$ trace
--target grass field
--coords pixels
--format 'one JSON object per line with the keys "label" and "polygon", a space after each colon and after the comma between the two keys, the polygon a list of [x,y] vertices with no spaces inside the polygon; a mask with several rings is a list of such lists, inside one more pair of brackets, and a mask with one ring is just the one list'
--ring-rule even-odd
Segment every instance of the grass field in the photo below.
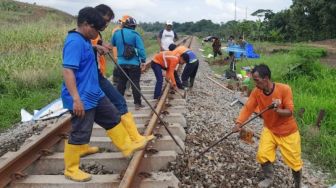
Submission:
{"label": "grass field", "polygon": [[[68,31],[76,27],[76,19],[70,15],[51,9],[15,2],[8,0],[2,0],[0,3],[0,21],[1,25],[0,30],[0,73],[0,113],[1,117],[0,126],[0,132],[10,127],[14,124],[20,121],[20,109],[23,108],[31,112],[35,109],[39,109],[46,105],[60,96],[60,89],[62,81],[62,76],[61,72],[62,66],[62,50],[64,40]],[[147,54],[153,53],[158,47],[156,42],[151,34],[145,34],[139,27],[138,31],[144,36],[145,46],[147,50]],[[111,37],[111,33],[114,26],[112,23],[103,33],[103,37],[105,41],[109,41]],[[110,76],[113,66],[109,58],[107,58],[109,63],[108,70]]]}
{"label": "grass field", "polygon": [[[272,79],[276,82],[288,83],[292,87],[294,98],[295,110],[296,114],[300,108],[304,108],[305,112],[302,119],[297,117],[302,136],[303,156],[318,165],[332,173],[332,177],[330,179],[331,183],[336,183],[336,113],[335,115],[336,107],[336,70],[322,65],[319,61],[320,58],[326,55],[325,49],[309,47],[303,44],[280,44],[284,47],[286,52],[275,53],[271,53],[269,49],[276,48],[279,44],[261,43],[255,43],[256,48],[261,55],[261,59],[245,59],[237,62],[237,68],[238,72],[243,66],[252,66],[256,64],[264,63],[268,65],[272,71]],[[318,113],[321,109],[325,109],[326,115],[322,122],[320,131],[315,125]],[[213,70],[218,74],[222,75],[227,68],[229,67],[217,64],[212,66]],[[205,55],[211,52],[211,47],[209,43],[204,47]],[[209,60],[210,65],[214,60]],[[294,68],[299,65],[301,67]]]}

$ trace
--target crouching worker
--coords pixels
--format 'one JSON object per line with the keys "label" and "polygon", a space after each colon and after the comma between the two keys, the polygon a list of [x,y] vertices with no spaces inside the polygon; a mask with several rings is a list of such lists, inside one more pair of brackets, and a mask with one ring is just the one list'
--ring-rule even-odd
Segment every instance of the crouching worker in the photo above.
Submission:
{"label": "crouching worker", "polygon": [[[138,143],[145,141],[143,140],[149,141],[155,138],[153,135],[147,136],[143,136],[139,134],[135,121],[131,112],[128,111],[128,107],[125,98],[121,94],[111,83],[105,76],[106,68],[105,53],[100,52],[109,52],[109,44],[107,43],[105,44],[102,39],[100,32],[95,40],[90,40],[94,48],[95,49],[98,69],[98,78],[100,86],[102,90],[106,96],[118,110],[121,116],[121,121],[130,136],[131,140]],[[110,22],[114,17],[114,14],[112,10],[108,5],[101,4],[95,7],[95,8],[100,14],[104,19],[105,23],[106,23],[104,29],[107,27]],[[98,151],[98,147],[91,147],[96,149],[90,151]],[[121,20],[121,21],[122,24],[125,21]],[[122,74],[121,72],[117,71],[118,73]]]}
{"label": "crouching worker", "polygon": [[90,181],[91,175],[80,170],[79,168],[80,160],[80,156],[92,149],[88,144],[89,143],[94,122],[95,122],[104,128],[115,146],[120,150],[125,157],[129,156],[134,152],[146,146],[146,140],[137,143],[132,141],[120,118],[118,111],[105,95],[99,86],[97,67],[95,60],[95,56],[90,39],[95,39],[100,31],[104,28],[106,23],[97,10],[91,7],[87,7],[80,10],[77,19],[77,28],[69,32],[65,40],[63,51],[63,73],[64,81],[62,85],[62,90],[61,95],[64,108],[69,109],[72,115],[71,120],[72,129],[69,133],[69,138],[65,141],[64,152],[64,161],[65,165],[64,176],[74,181]]}
{"label": "crouching worker", "polygon": [[225,72],[225,78],[227,79],[231,79],[238,80],[236,72],[236,62],[234,54],[235,53],[230,51],[229,54],[229,56],[225,59],[229,64],[229,70],[228,68]]}
{"label": "crouching worker", "polygon": [[292,173],[294,180],[294,184],[295,188],[300,188],[301,184],[302,168],[303,164],[301,158],[301,145],[300,136],[297,125],[293,115],[294,106],[292,92],[289,85],[271,82],[271,72],[267,65],[261,64],[255,67],[252,71],[252,76],[255,83],[256,87],[252,92],[247,102],[241,111],[236,121],[236,125],[232,131],[241,131],[241,124],[246,121],[256,108],[265,109],[274,102],[277,107],[272,110],[267,111],[261,116],[264,121],[264,126],[260,137],[259,146],[257,154],[257,160],[261,165],[264,178],[258,185],[260,187],[270,187],[273,182],[274,175],[273,168],[273,164],[275,160],[277,147],[279,147],[285,163],[292,169]]}
{"label": "crouching worker", "polygon": [[175,44],[170,44],[169,49],[170,51],[174,51],[172,52],[179,57],[182,64],[186,64],[181,76],[182,82],[182,86],[184,87],[188,87],[192,88],[194,84],[194,82],[198,68],[199,64],[199,60],[198,60],[196,55],[193,51],[186,47],[182,45],[177,47]]}
{"label": "crouching worker", "polygon": [[173,52],[169,51],[163,51],[156,54],[155,54],[151,62],[150,61],[151,66],[156,78],[156,83],[154,93],[154,99],[159,99],[160,95],[161,96],[163,81],[162,69],[167,71],[166,72],[166,79],[170,81],[175,90],[177,90],[176,79],[175,77],[178,77],[177,73],[175,70],[177,66],[179,63],[179,59]]}

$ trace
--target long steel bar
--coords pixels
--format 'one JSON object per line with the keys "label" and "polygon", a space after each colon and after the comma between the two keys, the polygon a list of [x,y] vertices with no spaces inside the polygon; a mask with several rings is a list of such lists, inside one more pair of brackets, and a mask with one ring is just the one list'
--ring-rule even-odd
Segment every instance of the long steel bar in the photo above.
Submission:
{"label": "long steel bar", "polygon": [[[234,133],[236,133],[236,131],[231,131],[231,132],[227,134],[223,137],[214,143],[199,154],[195,159],[197,159],[204,155],[207,152],[212,148]],[[241,125],[240,124],[240,128],[244,127],[246,125],[250,122],[264,113],[269,110],[274,108],[275,106],[275,104],[272,104],[270,105],[266,108],[257,114],[253,117],[246,121]]]}
{"label": "long steel bar", "polygon": [[26,145],[17,152],[3,162],[0,167],[0,187],[4,187],[10,183],[11,181],[15,179],[16,174],[22,174],[23,171],[35,161],[39,159],[43,154],[43,150],[47,150],[57,143],[61,140],[63,135],[68,133],[71,127],[70,118],[66,118],[56,125],[51,126],[47,132],[43,133],[36,139],[32,142]]}
{"label": "long steel bar", "polygon": [[[145,150],[141,150],[137,152],[136,152],[131,160],[127,169],[119,186],[119,188],[128,188],[136,186],[135,184],[140,183],[134,180],[138,177],[136,177],[136,174],[138,170],[145,153]],[[159,116],[155,114],[160,113],[162,109],[163,108],[170,89],[170,84],[167,84],[164,89],[163,93],[154,113],[155,113],[151,119],[145,132],[145,136],[151,134],[158,120],[160,120],[164,125],[164,123]],[[190,42],[189,45],[190,47]]]}
{"label": "long steel bar", "polygon": [[[167,124],[166,124],[155,110],[154,108],[147,99],[142,93],[140,89],[138,88],[137,87],[130,77],[127,74],[118,63],[114,62],[116,66],[117,66],[119,70],[121,70],[124,76],[127,77],[128,80],[132,85],[140,94],[147,104],[151,109],[154,114],[158,117],[163,124],[166,130],[175,143],[181,150],[183,153],[184,151],[182,147],[174,137],[170,130],[169,129]],[[108,54],[113,61],[112,55],[109,52]]]}

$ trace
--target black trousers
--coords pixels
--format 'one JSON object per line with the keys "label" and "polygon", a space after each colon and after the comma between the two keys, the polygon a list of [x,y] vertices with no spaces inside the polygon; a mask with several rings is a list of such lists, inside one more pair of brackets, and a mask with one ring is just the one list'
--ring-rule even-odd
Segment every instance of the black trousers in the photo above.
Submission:
{"label": "black trousers", "polygon": [[[138,89],[141,90],[140,86],[140,82],[141,70],[139,65],[119,65],[133,82]],[[127,78],[122,71],[118,68],[119,79],[117,84],[117,88],[120,93],[124,96],[124,95],[126,88],[126,84],[128,80]],[[131,85],[132,87],[132,91],[134,102],[134,104],[141,104],[141,94],[135,89],[133,85]]]}
{"label": "black trousers", "polygon": [[[196,76],[197,70],[198,72],[199,61],[197,60],[196,62],[192,63],[188,63],[186,64],[181,77],[183,86],[186,87],[193,87],[194,80]],[[188,81],[190,78],[190,83],[188,83]]]}
{"label": "black trousers", "polygon": [[222,54],[223,53],[219,50],[213,50],[214,55],[214,59],[217,55],[217,54],[221,56]]}
{"label": "black trousers", "polygon": [[72,111],[71,112],[72,116],[71,120],[72,128],[69,134],[69,139],[68,143],[76,145],[88,144],[90,141],[90,139],[94,122],[95,122],[106,130],[112,129],[118,124],[120,123],[120,114],[116,107],[115,107],[105,95],[102,99],[100,99],[96,107],[88,110],[85,110],[85,114],[83,118],[80,118],[74,115]]}

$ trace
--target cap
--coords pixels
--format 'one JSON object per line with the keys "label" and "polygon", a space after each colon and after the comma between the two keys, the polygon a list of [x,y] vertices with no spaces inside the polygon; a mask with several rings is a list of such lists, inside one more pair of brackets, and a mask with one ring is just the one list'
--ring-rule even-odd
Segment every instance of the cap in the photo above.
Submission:
{"label": "cap", "polygon": [[166,25],[173,25],[173,22],[168,20],[166,23]]}

